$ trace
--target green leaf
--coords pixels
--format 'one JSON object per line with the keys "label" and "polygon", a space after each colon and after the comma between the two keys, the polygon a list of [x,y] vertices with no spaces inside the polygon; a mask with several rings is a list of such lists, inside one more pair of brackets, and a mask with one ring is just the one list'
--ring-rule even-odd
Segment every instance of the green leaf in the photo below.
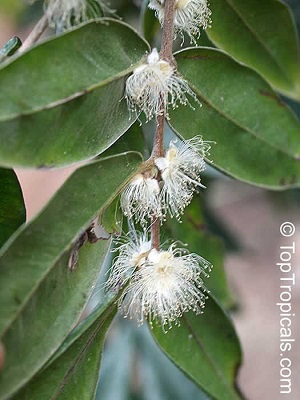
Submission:
{"label": "green leaf", "polygon": [[43,399],[48,400],[52,399],[67,400],[71,399],[90,400],[94,399],[102,354],[104,338],[116,311],[115,301],[99,307],[74,330],[67,338],[57,353],[51,364],[46,367],[31,380],[12,400],[39,400]]}
{"label": "green leaf", "polygon": [[26,218],[26,212],[23,198],[21,188],[16,175],[13,170],[0,168],[0,248],[12,234],[19,226],[25,222]]}
{"label": "green leaf", "polygon": [[230,320],[215,301],[210,297],[207,301],[206,306],[202,315],[198,316],[191,312],[183,316],[181,320],[181,326],[172,328],[166,335],[160,326],[154,326],[153,333],[156,340],[163,350],[174,363],[184,372],[201,388],[216,400],[237,400],[241,398],[235,386],[235,379],[238,367],[241,361],[241,352],[238,339]]}
{"label": "green leaf", "polygon": [[5,367],[0,377],[0,399],[7,399],[19,388],[25,385],[28,381],[45,363],[57,349],[73,327],[77,323],[95,284],[102,264],[109,248],[110,240],[102,240],[95,244],[86,243],[80,250],[76,270],[72,272],[67,269],[70,252],[66,252],[47,275],[47,279],[41,282],[19,314],[16,320],[2,338],[7,354]]}
{"label": "green leaf", "polygon": [[141,61],[148,48],[145,42],[127,25],[118,21],[107,19],[101,19],[86,24],[63,35],[46,41],[18,57],[13,57],[14,61],[5,65],[0,71],[0,165],[9,166],[31,166],[38,167],[67,165],[90,158],[101,153],[116,141],[130,126],[135,120],[129,118],[129,113],[124,95],[124,87],[126,78]]}
{"label": "green leaf", "polygon": [[145,146],[144,137],[143,133],[142,128],[139,123],[135,122],[124,135],[117,140],[105,153],[104,156],[113,155],[129,151],[137,151],[145,156]]}
{"label": "green leaf", "polygon": [[224,247],[222,242],[218,237],[214,236],[207,232],[206,224],[203,218],[201,207],[198,198],[195,198],[185,211],[180,223],[174,219],[170,219],[166,223],[170,233],[174,239],[188,244],[188,250],[200,255],[209,261],[213,266],[213,268],[208,279],[204,279],[206,286],[224,307],[227,309],[231,308],[234,304],[234,299],[228,287],[224,270]]}
{"label": "green leaf", "polygon": [[231,176],[243,181],[263,187],[274,189],[283,189],[300,185],[300,125],[292,113],[276,95],[265,81],[255,72],[237,63],[221,51],[205,48],[184,50],[176,54],[176,58],[179,70],[188,81],[202,104],[201,108],[196,103],[194,112],[193,108],[181,106],[170,113],[170,122],[173,128],[185,139],[191,138],[196,134],[201,134],[205,140],[216,141],[212,144],[211,155],[212,165]]}
{"label": "green leaf", "polygon": [[125,154],[93,162],[77,170],[61,188],[41,213],[26,226],[20,229],[2,248],[0,262],[0,299],[1,309],[0,324],[2,339],[7,351],[6,366],[0,377],[0,399],[5,399],[23,385],[41,368],[62,342],[78,320],[98,275],[100,267],[109,246],[109,241],[100,241],[95,244],[86,243],[80,250],[77,268],[72,272],[67,269],[70,258],[76,260],[76,253],[84,241],[83,235],[93,219],[112,201],[135,170],[141,159],[138,153],[125,153]]}
{"label": "green leaf", "polygon": [[121,209],[119,205],[119,198],[116,198],[103,212],[100,218],[101,225],[107,233],[112,234],[122,234],[123,216]]}
{"label": "green leaf", "polygon": [[[169,360],[157,345],[150,331],[146,325],[140,326],[133,322],[123,318],[119,318],[114,321],[113,330],[113,335],[110,335],[106,343],[102,361],[96,399],[101,400],[132,400],[133,398],[155,400],[184,400],[188,399],[203,400],[208,400],[209,398]],[[143,384],[132,387],[132,376],[134,375],[138,382],[143,382]]]}
{"label": "green leaf", "polygon": [[277,90],[286,95],[296,99],[300,99],[300,62],[299,47],[295,25],[289,9],[283,2],[276,0],[210,0],[210,7],[212,11],[212,28],[207,30],[210,39],[219,47],[234,57],[257,71]]}
{"label": "green leaf", "polygon": [[209,400],[210,398],[184,374],[174,365],[161,350],[155,341],[149,329],[142,332],[140,328],[137,333],[139,335],[136,341],[136,344],[139,360],[140,358],[146,370],[142,379],[144,383],[143,388],[144,396],[141,398],[151,398],[152,392],[156,393],[156,399],[171,400],[182,400],[186,399],[205,400]]}

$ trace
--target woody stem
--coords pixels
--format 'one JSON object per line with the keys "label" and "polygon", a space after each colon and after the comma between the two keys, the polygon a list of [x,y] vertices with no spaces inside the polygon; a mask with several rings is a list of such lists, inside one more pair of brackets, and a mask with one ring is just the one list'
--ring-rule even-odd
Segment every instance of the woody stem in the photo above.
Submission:
{"label": "woody stem", "polygon": [[[175,66],[175,62],[172,53],[173,36],[174,26],[175,0],[165,0],[165,7],[164,22],[162,36],[162,42],[160,54],[160,57],[171,64],[173,66]],[[156,120],[156,130],[154,140],[154,145],[152,153],[154,157],[164,157],[164,149],[163,145],[164,139],[164,131],[165,109],[165,105],[161,95],[160,100],[159,108],[160,112]],[[160,249],[160,222],[158,218],[153,218],[151,228],[151,237],[152,247],[158,250]]]}
{"label": "woody stem", "polygon": [[162,42],[161,46],[160,57],[171,64],[171,65],[175,66],[174,58],[172,52],[173,38],[174,28],[174,24],[175,6],[176,0],[165,0],[164,20],[162,36]]}
{"label": "woody stem", "polygon": [[48,25],[48,20],[46,15],[44,14],[35,26],[23,43],[22,47],[20,49],[21,52],[25,51],[28,48],[39,39],[46,29],[47,29]]}

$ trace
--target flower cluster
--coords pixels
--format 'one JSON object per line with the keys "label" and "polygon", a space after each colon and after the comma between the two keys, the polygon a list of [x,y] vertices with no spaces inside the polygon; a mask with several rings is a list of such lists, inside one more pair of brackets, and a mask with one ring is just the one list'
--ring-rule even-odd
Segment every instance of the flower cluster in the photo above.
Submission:
{"label": "flower cluster", "polygon": [[125,317],[135,318],[140,325],[146,320],[159,322],[164,328],[171,328],[173,323],[178,324],[183,313],[192,310],[197,314],[201,313],[204,306],[207,291],[203,283],[202,277],[207,277],[211,267],[210,263],[198,255],[189,253],[186,249],[178,248],[175,242],[165,250],[158,250],[151,248],[151,243],[148,239],[146,234],[135,234],[134,238],[123,244],[119,247],[120,255],[114,261],[110,276],[107,282],[107,288],[119,290],[121,282],[124,289],[119,302],[119,306]]}
{"label": "flower cluster", "polygon": [[98,0],[45,0],[44,5],[45,13],[47,17],[49,25],[59,31],[61,31],[69,29],[73,26],[90,19],[99,17],[99,13],[103,8],[103,4]]}
{"label": "flower cluster", "polygon": [[[157,169],[152,168],[152,172],[149,176],[148,170],[145,174],[140,173],[133,178],[123,192],[121,196],[121,206],[124,214],[129,218],[133,217],[143,225],[145,225],[148,219],[158,218],[164,220],[167,214],[178,219],[183,212],[186,206],[191,202],[194,192],[203,186],[201,182],[201,173],[205,168],[204,157],[209,153],[210,145],[199,136],[197,136],[192,139],[184,141],[172,140],[164,157],[154,159],[154,164]],[[156,179],[159,174],[160,180]]]}
{"label": "flower cluster", "polygon": [[[167,248],[159,243],[159,226],[166,220],[167,216],[180,218],[186,207],[191,201],[195,192],[204,187],[201,180],[201,174],[205,168],[205,158],[209,155],[210,145],[199,136],[184,141],[172,140],[165,152],[161,147],[163,140],[163,128],[159,116],[169,118],[168,107],[176,108],[179,104],[190,105],[187,95],[198,102],[196,95],[186,82],[177,72],[173,64],[160,57],[156,49],[152,49],[145,63],[136,68],[126,81],[125,96],[130,112],[137,116],[141,111],[146,115],[146,122],[155,117],[157,126],[155,148],[152,156],[143,166],[138,174],[133,177],[121,194],[121,207],[124,215],[142,225],[144,233],[140,234],[133,229],[125,241],[118,246],[119,255],[114,259],[106,287],[115,291],[122,289],[118,304],[125,317],[134,318],[141,324],[146,320],[159,322],[165,331],[178,323],[183,313],[192,310],[196,313],[201,313],[204,306],[207,292],[202,277],[207,277],[212,265],[200,256],[177,246],[176,241]],[[210,11],[206,0],[177,0],[174,21],[175,34],[186,32],[194,42],[194,37],[200,35],[200,26],[206,28],[210,20]],[[164,22],[164,0],[151,0],[149,7],[155,10],[160,22]],[[151,237],[149,240],[147,226],[151,223]]]}
{"label": "flower cluster", "polygon": [[[198,38],[200,35],[200,28],[206,29],[210,26],[211,20],[211,11],[208,4],[207,0],[176,0],[175,6],[174,25],[174,31],[175,37],[179,33],[184,41],[184,32],[188,34],[192,43],[196,42],[195,38]],[[162,26],[164,22],[165,8],[165,0],[151,0],[149,4],[149,8],[154,10],[159,21]]]}
{"label": "flower cluster", "polygon": [[164,113],[168,116],[168,107],[176,108],[178,103],[185,105],[189,104],[187,94],[197,101],[196,96],[189,86],[187,82],[176,73],[173,67],[168,62],[161,60],[155,47],[147,58],[147,62],[136,68],[126,82],[125,97],[127,101],[129,109],[135,115],[139,112],[144,112],[146,116],[147,121]]}
{"label": "flower cluster", "polygon": [[117,249],[120,253],[114,260],[107,283],[107,288],[119,291],[122,287],[123,292],[119,300],[119,307],[126,317],[135,318],[140,325],[146,320],[159,322],[165,330],[179,323],[179,319],[183,313],[192,310],[196,313],[200,313],[205,304],[206,290],[202,278],[207,277],[211,267],[210,263],[198,255],[189,253],[186,249],[178,248],[175,242],[165,250],[154,248],[146,229],[147,221],[158,219],[164,221],[167,214],[178,218],[192,199],[194,191],[202,186],[200,174],[205,168],[204,158],[210,148],[209,144],[204,142],[201,137],[197,136],[192,139],[185,141],[172,140],[166,152],[164,157],[154,158],[152,166],[144,172],[141,172],[135,176],[121,194],[121,206],[124,214],[130,219],[134,217],[145,229],[143,234],[137,232],[133,229],[125,240],[120,240]]}

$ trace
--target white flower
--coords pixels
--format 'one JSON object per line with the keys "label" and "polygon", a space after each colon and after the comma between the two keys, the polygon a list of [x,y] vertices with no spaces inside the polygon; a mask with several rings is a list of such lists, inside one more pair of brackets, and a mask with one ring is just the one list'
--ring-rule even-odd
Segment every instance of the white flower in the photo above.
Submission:
{"label": "white flower", "polygon": [[168,62],[159,59],[159,54],[154,48],[147,58],[147,63],[140,66],[134,70],[132,75],[126,81],[125,97],[130,111],[136,114],[140,111],[145,113],[147,121],[165,112],[168,118],[168,106],[170,105],[173,109],[177,107],[177,102],[184,105],[189,104],[186,94],[190,95],[197,101],[196,96],[184,79],[176,75],[174,68]]}
{"label": "white flower", "polygon": [[101,6],[100,10],[102,9],[102,5],[100,1],[96,0],[45,0],[44,6],[46,17],[47,15],[49,26],[50,26],[59,30],[60,31],[70,29],[73,25],[77,25],[82,22],[94,18],[99,17],[99,7]]}
{"label": "white flower", "polygon": [[179,219],[187,205],[191,202],[194,192],[201,188],[205,188],[201,182],[201,173],[205,168],[204,156],[209,154],[210,145],[203,141],[201,137],[197,136],[189,140],[184,141],[172,140],[164,157],[154,158],[155,167],[136,175],[125,188],[121,195],[121,207],[124,215],[130,218],[135,218],[142,226],[146,225],[147,220],[155,218],[164,220],[168,214]]}
{"label": "white flower", "polygon": [[[210,16],[212,14],[208,4],[207,0],[176,0],[175,7],[174,26],[175,36],[179,32],[184,40],[183,32],[186,32],[189,36],[191,40],[191,43],[196,43],[195,37],[200,37],[200,28],[207,29],[211,22]],[[165,5],[165,0],[151,0],[149,4],[149,8],[154,10],[162,26],[164,21]]]}
{"label": "white flower", "polygon": [[201,182],[201,178],[200,174],[205,168],[204,156],[209,153],[210,145],[203,141],[201,137],[197,136],[189,140],[181,142],[175,140],[171,141],[165,157],[155,159],[155,164],[161,172],[161,177],[163,181],[163,186],[160,193],[160,200],[163,214],[169,213],[172,218],[174,216],[179,219],[185,208],[191,201],[195,190],[204,187]]}
{"label": "white flower", "polygon": [[209,277],[205,270],[209,271],[211,267],[210,263],[201,257],[195,254],[189,254],[185,249],[175,248],[174,244],[165,251],[153,249],[148,253],[147,259],[140,268],[137,269],[132,276],[119,301],[119,306],[126,317],[135,318],[141,325],[147,318],[150,322],[155,320],[165,327],[172,328],[172,323],[179,324],[178,320],[186,311],[193,310],[196,314],[201,313],[205,304],[206,290],[202,280],[202,276]]}
{"label": "white flower", "polygon": [[119,255],[114,260],[110,272],[110,276],[105,285],[107,289],[118,290],[125,285],[132,275],[136,268],[138,268],[144,265],[147,256],[151,249],[151,241],[148,240],[148,234],[132,231],[131,234],[132,238],[126,237],[122,237],[115,241],[120,245],[115,248],[114,251],[118,251]]}
{"label": "white flower", "polygon": [[131,219],[133,217],[144,226],[147,218],[156,217],[161,217],[161,208],[159,196],[160,190],[158,180],[151,174],[144,174],[140,173],[133,178],[125,188],[121,195],[121,207],[124,215]]}

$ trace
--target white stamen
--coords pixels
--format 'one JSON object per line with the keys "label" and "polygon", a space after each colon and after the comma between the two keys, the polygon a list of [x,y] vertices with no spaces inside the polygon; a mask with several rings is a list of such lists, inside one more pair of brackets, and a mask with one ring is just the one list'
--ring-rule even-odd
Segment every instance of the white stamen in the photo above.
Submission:
{"label": "white stamen", "polygon": [[197,102],[196,94],[191,90],[186,81],[175,73],[174,69],[168,62],[159,59],[158,51],[155,49],[148,55],[147,63],[142,65],[135,69],[132,75],[126,80],[126,98],[130,112],[136,114],[141,111],[145,113],[147,121],[165,112],[168,119],[168,105],[175,109],[179,103],[185,105],[189,104],[186,94],[190,95]]}
{"label": "white stamen", "polygon": [[44,5],[45,13],[48,19],[49,26],[50,26],[61,31],[69,29],[73,26],[77,25],[82,22],[86,21],[90,19],[99,17],[99,13],[97,11],[97,6],[103,8],[101,2],[97,0],[90,1],[86,0],[45,0]]}
{"label": "white stamen", "polygon": [[136,268],[140,268],[145,263],[147,255],[151,249],[151,241],[149,241],[146,233],[134,232],[132,234],[134,238],[125,237],[121,237],[115,242],[120,245],[113,250],[119,252],[119,255],[114,259],[113,264],[110,270],[110,276],[105,285],[107,289],[118,290],[125,285],[132,275]]}
{"label": "white stamen", "polygon": [[149,252],[147,259],[143,265],[138,269],[133,274],[119,301],[119,305],[125,316],[136,319],[140,325],[147,319],[158,322],[165,327],[172,328],[172,323],[179,324],[179,319],[184,313],[192,309],[196,314],[201,313],[205,304],[206,290],[202,280],[202,276],[208,276],[205,270],[210,270],[211,264],[201,257],[195,254],[189,254],[186,249],[175,248],[174,244],[165,251],[153,249]]}
{"label": "white stamen", "polygon": [[159,197],[160,188],[157,180],[153,177],[146,177],[142,174],[139,174],[134,177],[121,194],[121,207],[124,215],[130,218],[135,217],[135,219],[143,225],[145,225],[147,218],[155,217],[161,217],[161,209]]}
{"label": "white stamen", "polygon": [[194,191],[200,188],[205,188],[201,182],[201,177],[200,173],[205,169],[205,165],[204,156],[209,153],[210,145],[203,141],[201,137],[197,136],[189,140],[177,143],[176,140],[171,141],[165,157],[157,158],[154,162],[161,172],[161,176],[163,181],[163,186],[160,193],[160,201],[164,217],[168,212],[172,218],[174,216],[179,219],[185,208],[191,201],[193,197]]}
{"label": "white stamen", "polygon": [[[175,4],[174,29],[175,38],[178,32],[184,41],[184,31],[189,35],[191,43],[196,44],[196,40],[200,35],[200,28],[206,29],[210,26],[211,20],[210,18],[212,14],[208,4],[207,0],[177,0]],[[162,26],[164,21],[165,7],[165,0],[151,0],[149,4],[149,8],[154,10]]]}

